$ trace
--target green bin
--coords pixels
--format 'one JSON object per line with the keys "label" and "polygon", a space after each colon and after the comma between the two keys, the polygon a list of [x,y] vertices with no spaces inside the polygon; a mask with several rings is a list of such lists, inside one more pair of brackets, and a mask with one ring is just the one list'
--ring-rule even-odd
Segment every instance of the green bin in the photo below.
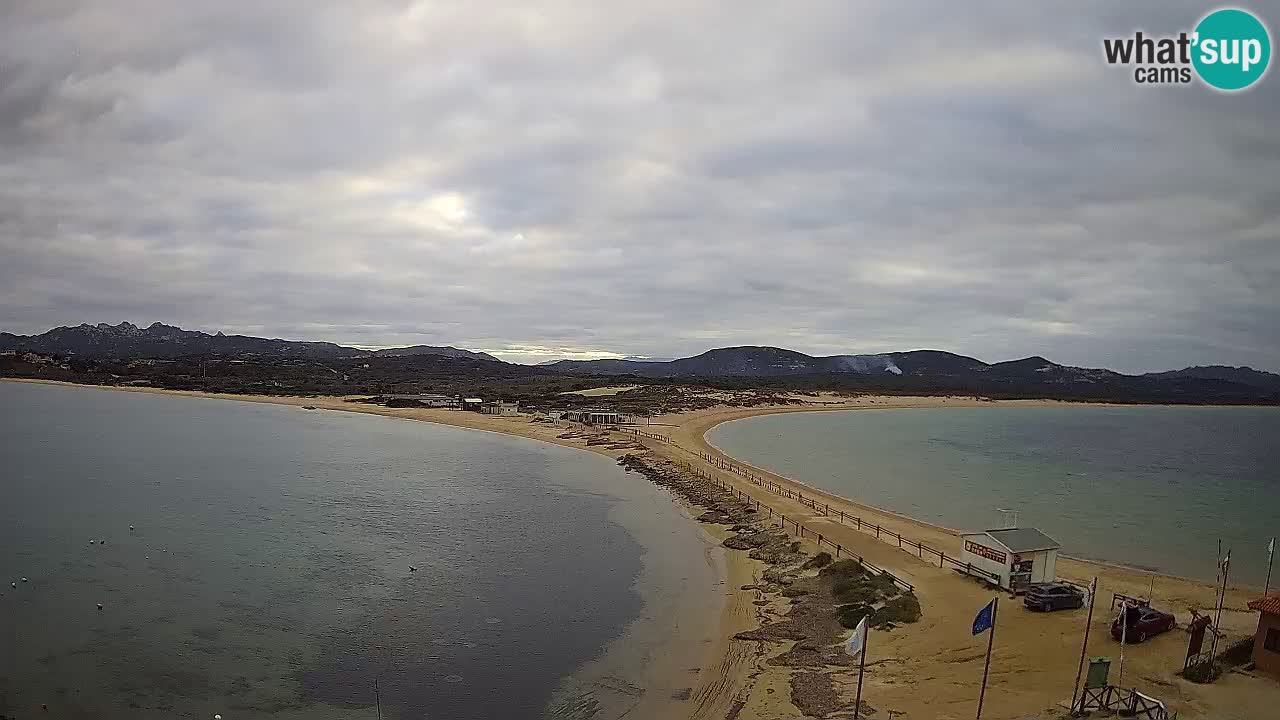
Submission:
{"label": "green bin", "polygon": [[1109,670],[1112,659],[1105,657],[1090,658],[1088,672],[1085,681],[1085,689],[1091,689],[1104,688],[1108,683]]}

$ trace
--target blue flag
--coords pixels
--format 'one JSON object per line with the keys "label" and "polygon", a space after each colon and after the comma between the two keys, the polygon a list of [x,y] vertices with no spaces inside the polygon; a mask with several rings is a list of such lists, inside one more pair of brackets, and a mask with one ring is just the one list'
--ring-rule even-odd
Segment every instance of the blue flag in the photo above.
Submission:
{"label": "blue flag", "polygon": [[978,613],[974,619],[972,627],[972,634],[976,636],[989,629],[993,626],[995,600],[992,600]]}

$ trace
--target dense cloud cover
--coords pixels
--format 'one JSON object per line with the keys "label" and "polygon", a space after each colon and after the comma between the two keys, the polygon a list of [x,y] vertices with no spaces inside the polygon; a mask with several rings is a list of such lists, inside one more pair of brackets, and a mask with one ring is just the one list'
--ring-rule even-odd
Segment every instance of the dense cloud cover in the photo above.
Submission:
{"label": "dense cloud cover", "polygon": [[620,354],[679,356],[729,344],[775,344],[817,354],[939,347],[995,361],[1037,353],[1061,362],[1134,371],[1216,362],[1280,370],[1280,81],[1274,70],[1252,91],[1227,96],[1200,86],[1141,87],[1102,59],[1102,37],[1189,29],[1205,10],[1200,3],[985,3],[495,2],[369,0],[246,2],[0,0],[0,329],[29,334],[60,324],[121,320],[366,345],[453,344],[526,360]]}

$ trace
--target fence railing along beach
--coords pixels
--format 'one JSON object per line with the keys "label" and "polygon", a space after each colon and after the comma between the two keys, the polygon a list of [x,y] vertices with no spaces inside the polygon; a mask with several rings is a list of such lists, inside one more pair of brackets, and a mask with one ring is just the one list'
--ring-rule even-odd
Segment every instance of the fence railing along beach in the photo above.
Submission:
{"label": "fence railing along beach", "polygon": [[[821,514],[826,518],[868,534],[874,534],[876,538],[888,543],[895,543],[905,551],[915,550],[920,560],[937,561],[939,568],[950,566],[957,570],[999,584],[998,576],[959,559],[948,555],[944,551],[909,538],[894,530],[831,506],[813,496],[806,497],[801,491],[790,489],[768,478],[760,476],[745,466],[706,453],[685,448],[664,435],[627,428],[613,428],[619,431],[670,445],[694,456],[718,469],[730,472],[765,490],[789,500],[793,500]],[[805,533],[817,539],[820,546],[826,544],[841,553],[849,554],[845,548],[828,540],[824,535],[799,523],[793,518],[783,518],[783,526],[790,522],[800,536],[805,538]],[[690,463],[684,465],[702,477],[718,483],[725,489],[731,489],[741,496],[750,497],[720,482],[717,478],[705,473]],[[910,584],[895,577],[895,581],[909,588]],[[774,513],[773,509],[765,506],[771,518]],[[861,557],[857,556],[860,563],[867,564]],[[891,576],[887,571],[875,570]],[[755,501],[757,508],[762,506]]]}
{"label": "fence railing along beach", "polygon": [[802,492],[789,489],[776,482],[758,475],[737,463],[730,462],[698,450],[695,455],[713,466],[735,474],[769,491],[795,501],[845,525],[875,536],[886,542],[896,542],[898,547],[905,550],[914,549],[920,559],[925,560],[926,554],[937,561],[940,568],[949,565],[968,574],[982,577],[998,583],[999,577],[960,559],[948,555],[943,551],[904,536],[898,532],[862,518],[831,507],[828,503],[819,501],[812,496],[806,498]]}

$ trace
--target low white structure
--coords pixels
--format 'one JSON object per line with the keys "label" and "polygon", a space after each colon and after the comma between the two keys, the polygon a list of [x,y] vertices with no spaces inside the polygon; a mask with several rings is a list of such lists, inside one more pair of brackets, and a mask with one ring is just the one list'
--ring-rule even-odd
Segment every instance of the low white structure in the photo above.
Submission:
{"label": "low white structure", "polygon": [[517,402],[492,401],[484,404],[481,411],[485,414],[503,416],[513,416],[518,414],[519,410]]}
{"label": "low white structure", "polygon": [[380,396],[388,400],[392,400],[415,401],[428,407],[438,408],[457,407],[460,401],[455,397],[440,394],[430,393],[419,393],[417,394],[388,394]]}
{"label": "low white structure", "polygon": [[1030,584],[1054,582],[1056,578],[1056,562],[1060,544],[1037,529],[1029,528],[1006,528],[962,535],[963,545],[961,561],[998,578],[998,582],[984,576],[989,582],[995,582],[1002,588],[1017,593],[1024,592]]}
{"label": "low white structure", "polygon": [[585,410],[571,410],[563,413],[562,419],[597,425],[609,425],[626,424],[630,422],[630,417],[618,411],[607,409],[587,409]]}

